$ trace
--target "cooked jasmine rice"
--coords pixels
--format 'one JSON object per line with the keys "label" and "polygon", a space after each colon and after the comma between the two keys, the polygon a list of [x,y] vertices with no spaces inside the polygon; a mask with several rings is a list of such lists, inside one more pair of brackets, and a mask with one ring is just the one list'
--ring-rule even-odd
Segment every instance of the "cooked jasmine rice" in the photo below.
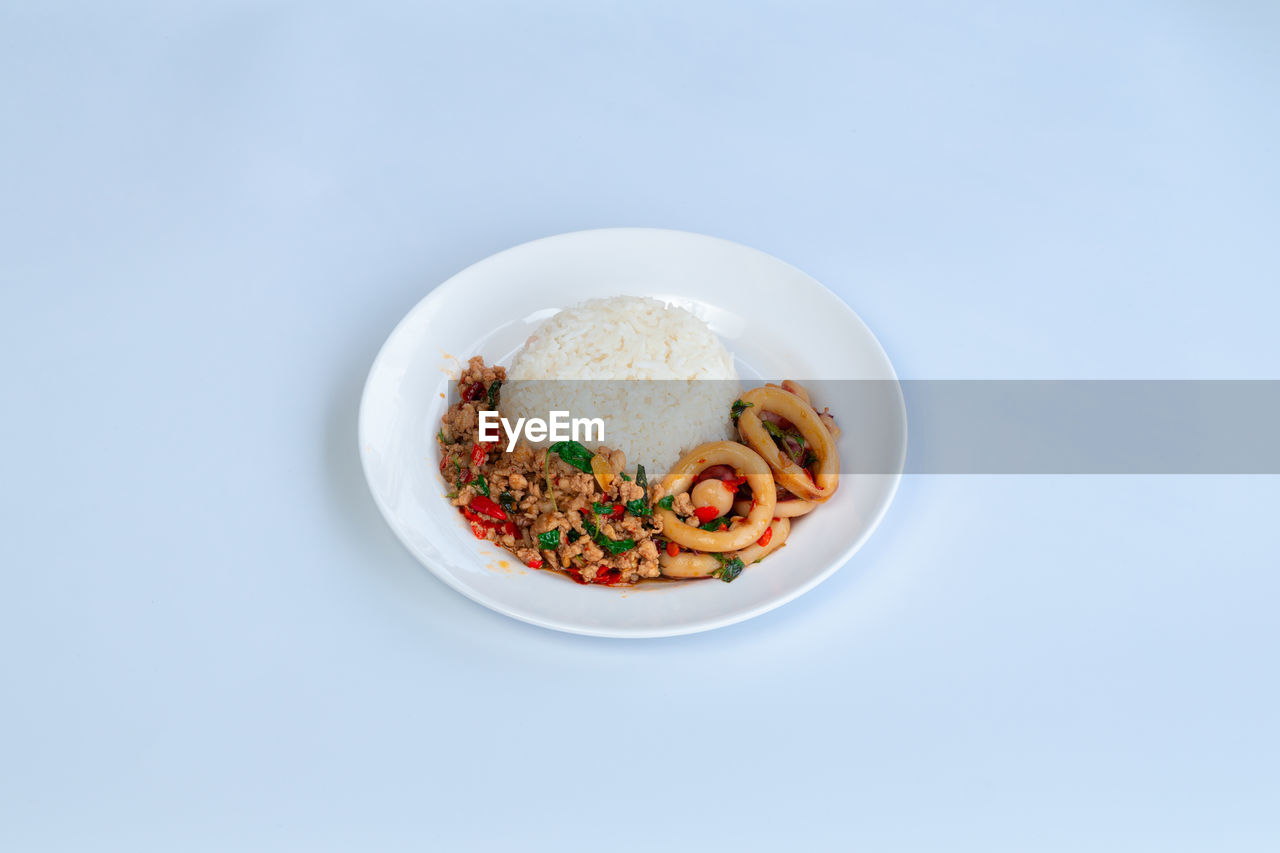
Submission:
{"label": "cooked jasmine rice", "polygon": [[[661,476],[688,450],[701,443],[733,438],[728,411],[739,390],[732,356],[705,323],[686,310],[650,298],[616,297],[587,301],[561,311],[539,326],[512,360],[500,405],[504,418],[547,418],[552,410],[568,411],[573,418],[602,418],[606,445],[626,452],[629,467],[643,463],[652,477]],[[583,442],[593,447],[603,442]]]}

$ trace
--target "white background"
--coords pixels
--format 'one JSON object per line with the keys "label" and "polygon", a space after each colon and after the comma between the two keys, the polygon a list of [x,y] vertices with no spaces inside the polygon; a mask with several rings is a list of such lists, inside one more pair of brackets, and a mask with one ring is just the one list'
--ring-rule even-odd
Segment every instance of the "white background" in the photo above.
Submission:
{"label": "white background", "polygon": [[749,623],[694,637],[653,641],[591,640],[528,627],[486,611],[445,588],[400,547],[375,511],[360,474],[354,419],[363,376],[390,327],[431,287],[470,262],[524,240],[587,227],[649,225],[712,233],[777,254],[835,289],[871,325],[904,378],[1278,378],[1280,18],[1273,3],[1183,3],[605,4],[5,3],[0,12],[0,519],[0,846],[7,850],[627,850],[672,849],[1275,850],[1280,843],[1276,669],[1280,484],[1275,477],[908,477],[881,529],[846,568],[800,601]]}

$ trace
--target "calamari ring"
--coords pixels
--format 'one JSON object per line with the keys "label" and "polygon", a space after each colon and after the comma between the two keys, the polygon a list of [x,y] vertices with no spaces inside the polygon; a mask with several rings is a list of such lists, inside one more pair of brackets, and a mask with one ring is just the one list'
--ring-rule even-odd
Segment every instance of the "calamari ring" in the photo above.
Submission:
{"label": "calamari ring", "polygon": [[[793,518],[805,515],[817,508],[818,503],[799,499],[790,499],[786,500],[777,500],[773,514],[775,518]],[[744,516],[749,512],[750,502],[746,501],[736,501],[733,506],[733,512]]]}
{"label": "calamari ring", "polygon": [[740,525],[725,531],[704,531],[681,520],[673,511],[657,507],[655,511],[662,519],[664,537],[684,547],[703,552],[726,552],[744,548],[760,538],[773,516],[776,503],[776,488],[773,475],[764,459],[744,445],[729,441],[719,441],[700,445],[684,456],[663,479],[661,485],[662,495],[676,495],[688,490],[699,473],[714,465],[728,465],[745,477],[753,495],[755,505]]}
{"label": "calamari ring", "polygon": [[667,577],[684,579],[709,577],[720,567],[721,562],[709,554],[693,552],[681,552],[674,556],[670,556],[663,550],[659,555],[659,564],[663,575]]}
{"label": "calamari ring", "polygon": [[790,519],[785,517],[777,517],[771,523],[769,528],[772,532],[769,541],[763,546],[757,542],[739,551],[734,555],[743,561],[748,566],[758,562],[784,545],[789,535],[791,524]]}
{"label": "calamari ring", "polygon": [[[664,551],[659,553],[659,563],[664,576],[676,578],[694,578],[709,577],[722,566],[722,561],[707,553],[681,552],[673,557]],[[757,542],[728,556],[741,558],[746,565],[754,564],[784,545],[790,530],[790,521],[785,518],[772,520],[769,527],[773,532],[767,545],[761,547]]]}
{"label": "calamari ring", "polygon": [[[743,441],[767,462],[779,484],[801,499],[817,502],[826,501],[834,494],[838,485],[839,455],[831,435],[813,408],[796,395],[780,388],[766,386],[751,390],[740,397],[741,401],[752,405],[743,411],[738,420],[738,429]],[[794,425],[817,456],[817,467],[812,481],[806,471],[782,453],[765,428],[757,413],[762,410],[778,414]]]}

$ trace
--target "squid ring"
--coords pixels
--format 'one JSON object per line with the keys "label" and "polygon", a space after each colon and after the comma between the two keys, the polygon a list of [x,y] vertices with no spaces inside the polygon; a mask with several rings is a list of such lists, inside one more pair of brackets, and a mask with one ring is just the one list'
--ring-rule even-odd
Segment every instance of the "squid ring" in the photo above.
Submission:
{"label": "squid ring", "polygon": [[[721,567],[723,561],[707,553],[681,552],[671,557],[664,551],[659,553],[659,563],[664,576],[676,578],[692,578],[709,577]],[[731,555],[742,560],[745,564],[750,565],[757,562],[784,545],[789,534],[790,522],[786,517],[771,521],[768,529],[773,530],[768,542],[764,547],[757,542]]]}
{"label": "squid ring", "polygon": [[761,560],[784,545],[789,535],[791,524],[790,519],[782,516],[772,521],[769,528],[772,532],[766,544],[761,546],[758,541],[737,552],[735,556],[740,559],[747,565],[751,565]]}
{"label": "squid ring", "polygon": [[760,538],[774,514],[777,493],[773,475],[764,459],[748,447],[731,441],[719,441],[700,445],[684,456],[663,479],[661,485],[662,495],[676,495],[688,490],[699,473],[714,465],[728,465],[745,478],[752,492],[755,505],[740,525],[725,531],[706,531],[684,522],[671,510],[658,507],[654,510],[662,520],[664,537],[684,547],[703,552],[726,552],[744,548]]}
{"label": "squid ring", "polygon": [[[742,411],[738,421],[738,429],[743,441],[767,462],[779,484],[800,498],[809,501],[824,502],[834,494],[838,485],[839,457],[834,440],[814,409],[795,394],[779,388],[766,386],[754,389],[742,395],[740,399],[751,406]],[[777,413],[794,425],[817,456],[817,467],[812,480],[806,470],[787,457],[776,445],[757,414],[761,410]]]}
{"label": "squid ring", "polygon": [[662,574],[668,577],[683,579],[709,577],[721,566],[721,562],[709,554],[692,552],[681,552],[674,556],[670,556],[663,550],[659,555],[659,562]]}

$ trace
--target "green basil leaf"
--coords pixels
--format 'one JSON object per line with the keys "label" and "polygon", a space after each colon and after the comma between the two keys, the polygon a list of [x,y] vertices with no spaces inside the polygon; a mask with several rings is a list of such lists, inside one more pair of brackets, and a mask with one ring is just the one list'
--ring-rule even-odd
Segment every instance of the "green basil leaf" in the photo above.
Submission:
{"label": "green basil leaf", "polygon": [[800,464],[805,454],[805,441],[802,435],[797,431],[784,430],[770,421],[765,421],[764,425],[768,433],[774,438],[781,448],[793,462]]}
{"label": "green basil leaf", "polygon": [[483,476],[478,474],[472,484],[478,493],[486,497],[490,497],[490,491],[487,482]]}
{"label": "green basil leaf", "polygon": [[636,541],[632,539],[614,540],[606,536],[592,521],[584,519],[583,523],[585,528],[595,542],[609,554],[616,555],[636,547]]}
{"label": "green basil leaf", "polygon": [[537,535],[540,550],[554,550],[560,545],[560,532],[557,528]]}
{"label": "green basil leaf", "polygon": [[564,441],[552,444],[549,450],[560,456],[563,461],[585,473],[591,473],[590,461],[594,453],[576,441]]}
{"label": "green basil leaf", "polygon": [[672,510],[673,508],[674,495],[667,495],[656,502],[656,506],[668,510]]}
{"label": "green basil leaf", "polygon": [[490,409],[497,409],[497,403],[499,390],[503,381],[495,379],[490,385],[488,389],[488,404]]}
{"label": "green basil leaf", "polygon": [[731,582],[739,576],[745,567],[744,563],[740,558],[734,557],[733,559],[722,562],[721,567],[714,571],[712,575],[718,577],[726,583]]}
{"label": "green basil leaf", "polygon": [[635,483],[643,491],[641,496],[626,502],[625,507],[626,511],[636,517],[646,517],[652,515],[652,510],[647,501],[647,475],[643,464],[637,464]]}

